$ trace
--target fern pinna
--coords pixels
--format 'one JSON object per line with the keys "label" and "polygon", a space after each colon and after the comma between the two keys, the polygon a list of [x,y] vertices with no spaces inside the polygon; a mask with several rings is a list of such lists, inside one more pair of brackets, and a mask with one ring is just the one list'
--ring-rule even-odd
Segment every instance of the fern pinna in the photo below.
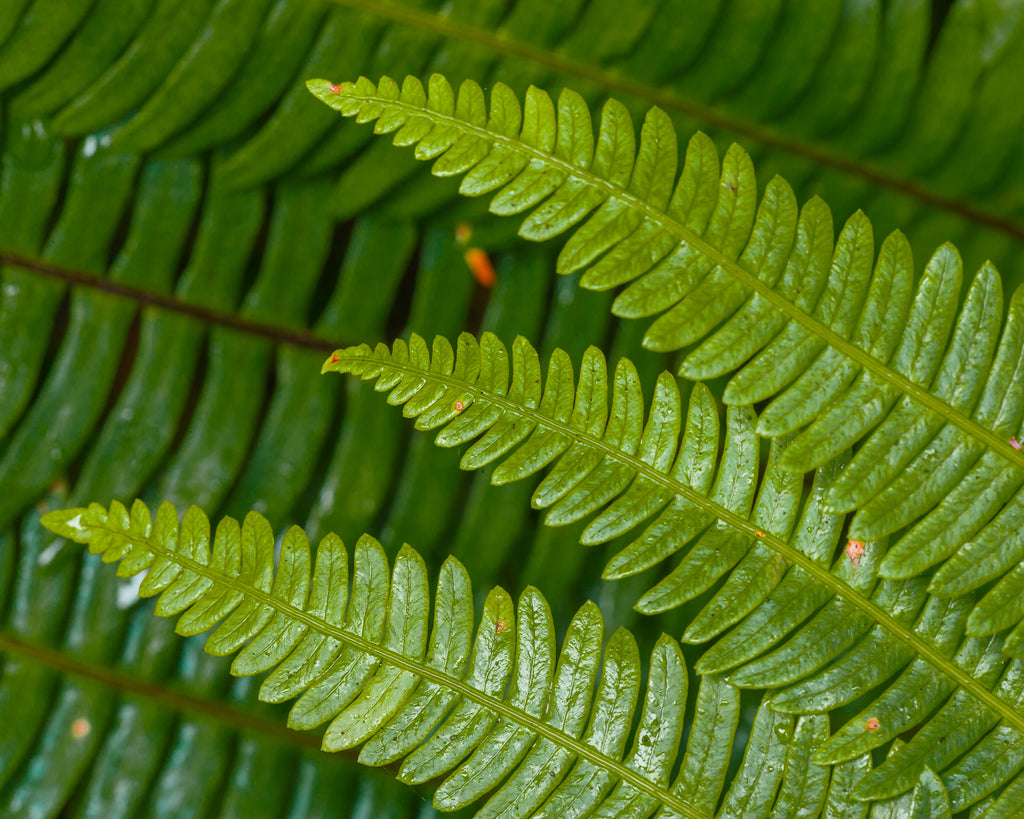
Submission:
{"label": "fern pinna", "polygon": [[[487,596],[475,637],[471,583],[459,561],[449,557],[438,575],[432,626],[428,631],[430,598],[424,561],[407,545],[398,554],[389,580],[387,559],[379,543],[366,536],[355,547],[350,593],[348,556],[342,542],[333,533],[320,540],[313,560],[305,533],[295,526],[283,536],[279,561],[274,565],[274,536],[265,518],[252,512],[241,525],[225,517],[212,540],[207,516],[192,506],[180,520],[173,506],[163,503],[153,520],[146,506],[137,500],[129,511],[120,503],[50,512],[42,521],[56,533],[83,543],[127,577],[146,571],[139,595],[160,594],[156,614],[179,617],[176,630],[185,636],[212,629],[205,650],[218,656],[237,652],[231,671],[240,676],[270,671],[260,690],[261,700],[278,702],[299,696],[288,717],[291,728],[307,729],[329,722],[322,744],[330,752],[361,745],[360,761],[377,766],[403,760],[397,776],[412,784],[445,775],[434,804],[448,811],[473,802],[493,791],[477,816],[647,816],[661,807],[663,816],[711,817],[720,799],[739,716],[739,690],[716,676],[705,677],[695,696],[696,712],[685,747],[680,746],[688,697],[688,677],[679,644],[664,634],[652,652],[638,727],[631,728],[642,681],[637,645],[629,631],[618,629],[605,644],[598,607],[586,603],[570,622],[558,654],[554,626],[546,601],[536,589],[525,589],[516,608],[508,592],[496,586]],[[781,786],[780,800],[794,810],[819,810],[828,793],[828,768],[811,765],[810,758],[828,735],[824,716],[793,717],[761,707],[743,766],[726,793],[724,805],[730,815],[752,815]],[[685,751],[674,783],[670,778],[680,750]]]}

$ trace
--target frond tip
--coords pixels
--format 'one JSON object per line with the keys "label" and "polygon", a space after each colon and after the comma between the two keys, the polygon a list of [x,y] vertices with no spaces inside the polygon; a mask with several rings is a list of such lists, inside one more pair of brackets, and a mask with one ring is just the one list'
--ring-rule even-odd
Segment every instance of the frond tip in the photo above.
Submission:
{"label": "frond tip", "polygon": [[[336,751],[361,745],[360,761],[374,766],[402,760],[398,778],[412,784],[447,775],[434,796],[437,807],[451,811],[490,795],[478,816],[554,815],[568,808],[604,816],[646,815],[662,807],[672,816],[705,817],[685,801],[685,782],[668,783],[681,742],[688,678],[679,643],[664,635],[655,645],[641,716],[631,749],[626,751],[642,679],[636,639],[620,628],[603,648],[603,622],[597,606],[587,602],[572,619],[559,656],[550,609],[537,589],[526,588],[516,608],[507,592],[497,586],[488,594],[475,637],[471,583],[461,563],[450,557],[439,572],[432,627],[428,630],[430,599],[424,562],[408,545],[399,551],[389,581],[387,556],[378,542],[366,535],[356,544],[351,582],[346,548],[335,534],[322,538],[313,558],[305,532],[294,526],[284,535],[278,564],[274,565],[275,538],[265,518],[250,512],[241,526],[233,518],[222,519],[211,542],[209,520],[199,508],[191,506],[180,521],[174,507],[164,502],[153,519],[141,500],[129,510],[115,500],[108,510],[100,505],[49,512],[41,522],[56,533],[87,545],[106,562],[120,561],[117,574],[128,577],[145,571],[140,596],[160,595],[155,612],[178,617],[177,631],[185,636],[212,629],[205,650],[216,655],[236,654],[231,670],[238,676],[270,671],[259,692],[262,700],[276,702],[298,697],[289,715],[289,726],[305,730],[327,722],[323,750]],[[722,729],[711,722],[696,732]],[[733,733],[715,738],[731,744]]]}

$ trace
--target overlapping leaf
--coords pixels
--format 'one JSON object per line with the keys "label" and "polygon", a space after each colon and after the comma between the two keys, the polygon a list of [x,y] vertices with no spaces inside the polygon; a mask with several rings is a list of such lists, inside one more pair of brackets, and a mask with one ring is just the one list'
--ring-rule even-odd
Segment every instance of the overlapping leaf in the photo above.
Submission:
{"label": "overlapping leaf", "polygon": [[[466,81],[456,96],[444,78],[434,74],[426,92],[417,80],[333,84],[312,80],[308,86],[325,103],[360,122],[375,120],[376,133],[395,133],[395,144],[416,146],[416,157],[435,160],[435,175],[465,174],[460,190],[469,195],[496,192],[490,208],[497,213],[528,213],[519,233],[538,241],[576,227],[558,258],[561,273],[586,268],[581,285],[599,290],[629,283],[612,308],[623,317],[661,315],[647,331],[644,344],[654,350],[686,349],[679,373],[695,379],[736,371],[723,393],[727,403],[741,406],[772,399],[756,423],[759,434],[795,436],[780,455],[784,468],[804,471],[821,465],[862,441],[854,458],[825,501],[833,512],[859,510],[849,530],[855,539],[877,538],[913,524],[880,570],[888,577],[907,577],[947,560],[931,587],[938,595],[958,595],[1000,578],[972,615],[970,632],[980,637],[1014,626],[1024,618],[1023,460],[1015,452],[1024,414],[1020,291],[1014,296],[1004,328],[1001,280],[990,264],[981,267],[959,305],[962,275],[959,254],[947,244],[937,250],[914,288],[909,245],[899,232],[887,237],[874,263],[872,228],[862,213],[852,216],[833,245],[831,218],[824,203],[814,198],[798,213],[791,189],[779,178],[769,183],[758,207],[752,166],[744,151],[733,145],[720,168],[714,146],[700,133],[691,140],[682,172],[676,180],[676,137],[669,121],[657,108],[648,112],[637,148],[629,115],[614,99],[606,104],[596,140],[585,103],[571,91],[563,91],[557,107],[545,93],[531,87],[522,109],[514,94],[500,83],[491,91],[490,110],[478,85]],[[1007,648],[1024,652],[1024,626]]]}
{"label": "overlapping leaf", "polygon": [[[727,578],[683,634],[687,641],[704,642],[736,624],[698,663],[700,673],[725,673],[739,687],[786,688],[771,697],[772,708],[797,714],[826,712],[886,682],[891,686],[819,752],[818,760],[836,763],[853,759],[922,724],[942,706],[913,749],[880,772],[861,792],[886,798],[913,786],[926,765],[940,771],[1002,718],[1010,717],[1010,731],[1021,729],[1017,661],[998,679],[1008,660],[1002,641],[968,633],[974,598],[930,596],[927,577],[879,578],[879,566],[887,556],[887,537],[865,543],[863,555],[836,554],[845,516],[828,511],[826,500],[848,467],[845,456],[818,469],[809,495],[804,499],[800,477],[778,466],[790,437],[778,436],[759,486],[756,443],[750,410],[730,408],[727,438],[719,456],[717,411],[701,384],[693,385],[683,431],[683,409],[674,378],[662,374],[645,425],[643,397],[630,362],[617,364],[608,405],[608,376],[603,356],[593,347],[585,354],[577,384],[567,355],[555,350],[543,380],[538,354],[520,337],[509,353],[496,337],[461,335],[455,351],[445,338],[436,337],[431,348],[416,334],[407,342],[339,349],[324,363],[324,371],[350,372],[370,381],[422,429],[437,429],[439,445],[465,447],[461,466],[473,469],[496,461],[491,480],[503,484],[551,466],[532,497],[535,507],[548,508],[547,523],[559,524],[595,515],[582,537],[587,543],[603,543],[657,515],[642,534],[610,561],[605,577],[621,577],[643,569],[690,546],[674,569],[639,601],[638,608],[652,613],[681,603]],[[872,717],[880,722],[873,730],[864,727]]]}
{"label": "overlapping leaf", "polygon": [[[519,234],[540,241],[576,228],[558,256],[562,274],[584,269],[582,286],[600,290],[628,284],[612,305],[616,314],[632,318],[658,316],[643,339],[650,350],[687,350],[679,371],[690,378],[708,378],[739,370],[724,391],[727,403],[742,405],[777,396],[758,429],[765,434],[802,430],[785,457],[788,468],[805,470],[821,464],[866,436],[898,402],[908,403],[934,427],[949,424],[1015,466],[1024,466],[1005,437],[970,417],[985,381],[1002,310],[999,277],[987,265],[978,273],[964,308],[956,315],[962,273],[958,253],[947,244],[936,252],[911,296],[912,264],[906,240],[897,232],[886,240],[874,266],[871,223],[859,212],[850,218],[834,242],[829,209],[816,197],[799,210],[791,188],[779,177],[769,182],[759,205],[751,159],[737,145],[729,149],[720,168],[715,146],[701,133],[693,137],[677,180],[677,138],[668,117],[656,107],[647,112],[637,148],[632,121],[621,102],[607,101],[596,138],[587,104],[572,90],[563,91],[556,106],[546,93],[531,86],[522,105],[507,85],[493,85],[489,106],[478,84],[464,81],[457,95],[442,76],[434,74],[427,90],[412,76],[399,85],[387,77],[337,85],[324,80],[309,80],[309,90],[332,108],[393,136],[396,145],[414,145],[417,158],[433,161],[436,176],[464,175],[460,189],[465,195],[495,194],[489,208],[499,214],[527,213]],[[923,444],[920,434],[892,460],[913,458]],[[976,332],[989,340],[972,348],[968,341]]]}
{"label": "overlapping leaf", "polygon": [[[429,631],[430,597],[424,563],[408,545],[399,552],[389,580],[387,558],[378,542],[366,536],[356,545],[350,589],[348,557],[342,542],[332,533],[321,540],[312,559],[306,534],[296,526],[285,533],[275,567],[273,534],[264,518],[251,512],[242,525],[225,517],[211,539],[209,520],[194,506],[179,521],[175,509],[165,502],[154,518],[139,500],[129,511],[120,503],[49,512],[42,522],[55,532],[83,543],[126,577],[145,572],[139,595],[159,595],[156,614],[179,617],[176,628],[183,636],[212,629],[205,650],[216,655],[236,654],[231,671],[240,676],[270,671],[259,692],[262,700],[277,702],[299,696],[288,717],[290,726],[305,730],[328,722],[322,746],[330,752],[361,745],[360,761],[377,765],[403,760],[397,776],[410,784],[445,775],[434,804],[449,811],[490,795],[477,816],[648,816],[661,807],[663,816],[710,817],[721,798],[740,709],[738,690],[712,675],[699,684],[694,718],[676,781],[670,779],[681,746],[688,680],[679,644],[663,635],[653,650],[639,724],[631,729],[641,683],[639,653],[633,636],[620,628],[603,647],[602,619],[595,605],[586,603],[571,621],[557,657],[552,617],[540,592],[528,587],[516,608],[506,591],[496,586],[487,597],[476,633],[469,577],[457,560],[449,559],[440,570]],[[827,735],[827,721],[813,717],[798,719],[760,708],[743,765],[724,796],[723,812],[768,817],[777,789],[787,809],[814,811],[824,798],[829,770],[809,762]]]}

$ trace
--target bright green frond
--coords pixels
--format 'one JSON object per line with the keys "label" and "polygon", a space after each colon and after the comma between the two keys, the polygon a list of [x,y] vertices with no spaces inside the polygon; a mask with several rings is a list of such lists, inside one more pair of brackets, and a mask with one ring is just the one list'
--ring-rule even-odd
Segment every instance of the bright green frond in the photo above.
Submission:
{"label": "bright green frond", "polygon": [[[408,545],[400,549],[391,569],[380,543],[366,535],[355,545],[351,575],[346,549],[335,535],[324,536],[312,556],[307,536],[295,526],[286,533],[275,565],[274,536],[264,518],[251,512],[241,525],[227,517],[212,536],[206,514],[191,506],[180,521],[174,507],[164,502],[154,518],[139,500],[129,511],[115,500],[108,510],[98,504],[47,513],[42,521],[50,530],[85,544],[125,576],[146,572],[140,593],[158,596],[157,613],[177,617],[181,634],[211,630],[206,651],[237,654],[231,671],[239,675],[270,671],[260,691],[261,700],[276,701],[298,697],[289,717],[290,727],[304,729],[326,724],[322,748],[333,752],[361,745],[360,761],[374,766],[402,760],[398,778],[413,783],[444,776],[434,798],[437,807],[448,811],[486,798],[478,817],[573,816],[629,817],[653,815],[711,818],[725,790],[727,767],[739,719],[739,692],[713,675],[701,681],[687,743],[682,742],[684,717],[689,711],[688,674],[679,642],[663,634],[653,648],[641,703],[641,665],[635,638],[621,628],[605,644],[602,617],[596,605],[587,602],[571,620],[559,651],[549,605],[536,589],[526,588],[517,607],[500,587],[489,593],[475,635],[471,585],[463,565],[449,557],[439,573],[432,611],[424,561]],[[769,817],[775,792],[781,787],[780,804],[808,811],[823,800],[829,768],[812,765],[811,757],[821,749],[828,723],[815,717],[797,719],[761,706],[740,772],[730,782],[723,810]],[[677,780],[671,778],[679,753],[684,754]]]}
{"label": "bright green frond", "polygon": [[[868,622],[863,640],[820,674],[807,677],[761,702],[737,772],[727,775],[740,717],[740,690],[717,674],[705,674],[691,696],[680,643],[663,634],[654,647],[644,687],[636,640],[623,628],[604,641],[602,616],[589,602],[570,621],[559,651],[549,605],[536,589],[526,588],[517,607],[500,587],[489,592],[474,636],[473,596],[465,569],[452,557],[441,568],[432,605],[422,558],[405,545],[391,568],[380,544],[366,535],[355,546],[351,571],[345,547],[333,533],[322,538],[313,555],[306,534],[294,526],[284,536],[275,562],[273,533],[261,515],[250,513],[242,524],[225,517],[212,535],[206,515],[193,506],[181,518],[167,502],[154,515],[138,500],[129,511],[119,503],[49,512],[42,523],[56,533],[86,544],[125,577],[145,572],[140,594],[159,595],[156,612],[178,618],[179,633],[209,632],[206,651],[236,655],[231,671],[239,676],[268,671],[259,698],[274,702],[297,697],[288,724],[297,730],[326,724],[322,747],[329,752],[361,745],[360,761],[375,766],[401,761],[398,778],[411,784],[442,777],[434,803],[445,811],[483,800],[479,817],[679,817],[816,815],[825,804],[848,811],[877,799],[876,809],[948,816],[1009,782],[1000,802],[1018,805],[1015,776],[1024,764],[1024,735],[969,694],[912,656],[878,657],[886,649]],[[1019,709],[1024,692],[1024,664],[1001,653],[1001,639],[965,638],[966,602],[930,599],[914,625],[982,685]],[[904,620],[922,608],[922,584],[886,580],[879,601]],[[830,735],[827,711],[892,677],[905,664],[906,668],[837,733]],[[912,739],[872,771],[865,753],[919,726]],[[885,669],[857,686],[857,673],[870,673],[877,664]],[[682,739],[686,714],[693,714],[685,743]]]}
{"label": "bright green frond", "polygon": [[[802,475],[785,469],[785,455],[795,436],[777,436],[762,470],[753,413],[742,407],[728,407],[724,444],[719,451],[719,414],[702,384],[695,384],[686,411],[672,375],[661,374],[648,415],[633,365],[620,360],[610,379],[603,356],[593,347],[584,355],[577,383],[568,356],[555,350],[544,381],[537,352],[520,336],[509,353],[494,335],[461,335],[455,348],[439,336],[430,349],[422,338],[336,350],[322,369],[353,374],[372,382],[423,429],[436,429],[439,445],[464,447],[462,466],[473,469],[495,462],[494,481],[505,482],[551,467],[533,494],[534,506],[549,509],[547,522],[557,524],[593,516],[583,540],[599,544],[646,522],[641,534],[611,559],[605,577],[625,577],[679,552],[679,561],[636,605],[645,614],[667,610],[716,587],[682,635],[685,642],[702,643],[723,634],[696,665],[701,674],[723,674],[738,687],[778,689],[769,699],[774,711],[796,715],[824,712],[848,704],[879,686],[888,686],[856,719],[815,751],[817,760],[831,764],[852,760],[927,721],[956,691],[969,692],[969,706],[989,728],[1002,718],[1022,729],[1024,721],[1015,692],[1001,690],[998,675],[1009,660],[1001,636],[993,642],[980,615],[988,610],[970,595],[936,596],[927,576],[880,577],[879,567],[887,557],[888,537],[862,543],[863,555],[840,547],[845,516],[829,510],[828,497],[850,462],[846,452],[817,469],[809,494],[804,493]],[[921,764],[951,763],[943,748],[928,744]],[[885,768],[887,787],[912,787],[907,777],[920,775],[920,765],[895,780]],[[993,611],[1004,617],[1017,611],[995,588]],[[970,746],[978,737],[966,731],[956,739]],[[879,719],[876,729],[864,729],[869,719]]]}
{"label": "bright green frond", "polygon": [[[694,627],[712,637],[761,603],[785,568],[769,544],[783,548],[783,555],[833,553],[838,545],[838,517],[827,512],[817,492],[812,502],[802,504],[802,478],[780,465],[789,437],[776,438],[764,478],[759,477],[759,445],[750,408],[730,407],[721,454],[718,410],[707,388],[696,383],[684,408],[676,380],[668,372],[659,376],[649,411],[633,364],[620,359],[611,378],[603,354],[591,346],[583,356],[577,382],[569,356],[559,349],[552,354],[544,379],[537,350],[518,336],[510,353],[496,336],[485,332],[479,340],[464,332],[454,348],[446,338],[436,336],[430,349],[419,335],[372,349],[365,345],[335,351],[322,368],[368,379],[423,430],[436,429],[438,446],[466,448],[459,465],[469,470],[495,463],[492,481],[499,484],[522,479],[550,466],[532,495],[533,507],[547,510],[545,521],[553,527],[593,517],[581,536],[584,544],[602,544],[647,522],[647,527],[609,562],[604,576],[619,579],[653,566],[689,546],[679,565],[643,597],[637,607],[648,613],[672,608],[704,591],[737,566],[731,580],[709,604],[708,614],[699,618]],[[788,544],[803,504],[803,526]]]}
{"label": "bright green frond", "polygon": [[751,158],[734,144],[720,163],[712,142],[698,133],[691,141],[677,179],[676,137],[664,113],[653,108],[645,118],[638,145],[627,110],[613,99],[604,105],[596,138],[588,109],[579,94],[563,90],[557,104],[534,86],[526,93],[524,114],[514,94],[499,82],[493,87],[489,116],[481,88],[469,80],[456,93],[442,76],[434,74],[426,91],[418,80],[342,83],[311,79],[306,85],[326,105],[363,123],[376,120],[375,133],[393,133],[396,145],[416,145],[416,157],[436,160],[432,171],[439,176],[466,174],[460,190],[469,196],[496,193],[490,209],[499,214],[526,213],[519,234],[538,241],[575,229],[558,257],[561,274],[585,269],[581,284],[596,291],[624,285],[612,308],[623,317],[656,317],[644,336],[644,346],[655,351],[687,350],[679,373],[694,379],[735,373],[724,393],[727,403],[743,405],[773,398],[758,424],[761,434],[799,433],[784,457],[788,468],[806,471],[822,464],[877,430],[868,464],[881,464],[874,481],[845,487],[832,498],[840,510],[860,506],[884,488],[882,478],[917,456],[930,438],[946,425],[1014,470],[1024,466],[1008,439],[1018,433],[1017,424],[995,428],[976,404],[993,377],[987,374],[1002,314],[999,278],[990,266],[982,267],[958,316],[961,258],[950,244],[938,248],[912,294],[913,266],[908,241],[898,231],[886,239],[875,261],[871,223],[859,211],[849,219],[834,244],[829,208],[815,198],[799,209],[791,188],[777,176],[766,185],[760,203]]}

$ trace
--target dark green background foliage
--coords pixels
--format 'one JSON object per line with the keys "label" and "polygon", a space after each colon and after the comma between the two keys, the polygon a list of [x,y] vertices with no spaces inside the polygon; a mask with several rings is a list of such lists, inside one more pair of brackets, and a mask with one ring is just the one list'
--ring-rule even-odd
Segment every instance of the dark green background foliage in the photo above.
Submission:
{"label": "dark green background foliage", "polygon": [[[627,540],[588,550],[577,543],[585,524],[545,529],[528,503],[536,481],[490,487],[488,471],[460,473],[458,451],[437,449],[366,386],[318,375],[326,351],[343,345],[487,329],[510,343],[517,333],[531,340],[544,358],[561,346],[577,363],[588,343],[634,360],[647,396],[668,359],[639,349],[646,323],[615,320],[610,295],[578,290],[579,275],[554,277],[554,249],[516,240],[517,222],[488,216],[485,201],[459,199],[456,181],[432,179],[424,165],[326,108],[306,91],[304,79],[444,74],[452,81],[505,82],[521,97],[528,85],[576,88],[595,110],[608,95],[622,99],[637,123],[653,103],[667,111],[683,140],[699,128],[712,135],[721,153],[735,139],[752,154],[761,186],[781,173],[802,201],[818,193],[831,205],[837,226],[862,207],[880,238],[899,226],[913,247],[917,273],[938,243],[954,240],[970,274],[988,258],[1000,269],[1007,295],[1024,279],[1024,156],[1019,148],[1024,109],[1016,95],[1024,72],[1024,14],[1020,3],[887,0],[468,0],[407,2],[284,0],[5,0],[0,5],[0,533],[0,816],[412,817],[432,815],[428,788],[413,791],[342,756],[317,755],[318,735],[286,732],[283,712],[258,704],[251,679],[231,680],[226,661],[203,654],[201,637],[182,641],[93,559],[84,559],[39,527],[39,511],[135,497],[201,506],[214,517],[261,511],[278,531],[295,522],[317,537],[334,530],[352,545],[363,531],[379,536],[390,556],[409,541],[436,571],[448,553],[465,563],[480,601],[491,585],[540,587],[562,629],[585,598],[600,603],[608,632],[623,623],[636,632],[645,657],[661,631],[678,637],[709,596],[652,619],[631,608],[657,572],[601,583],[600,568]],[[460,223],[472,226],[471,244],[489,250],[499,275],[491,291],[474,283],[454,231]],[[761,691],[743,695],[745,715],[733,754],[737,767]],[[831,714],[833,730],[860,709],[857,700]],[[683,646],[691,669],[705,648]],[[720,397],[725,378],[708,385]]]}

